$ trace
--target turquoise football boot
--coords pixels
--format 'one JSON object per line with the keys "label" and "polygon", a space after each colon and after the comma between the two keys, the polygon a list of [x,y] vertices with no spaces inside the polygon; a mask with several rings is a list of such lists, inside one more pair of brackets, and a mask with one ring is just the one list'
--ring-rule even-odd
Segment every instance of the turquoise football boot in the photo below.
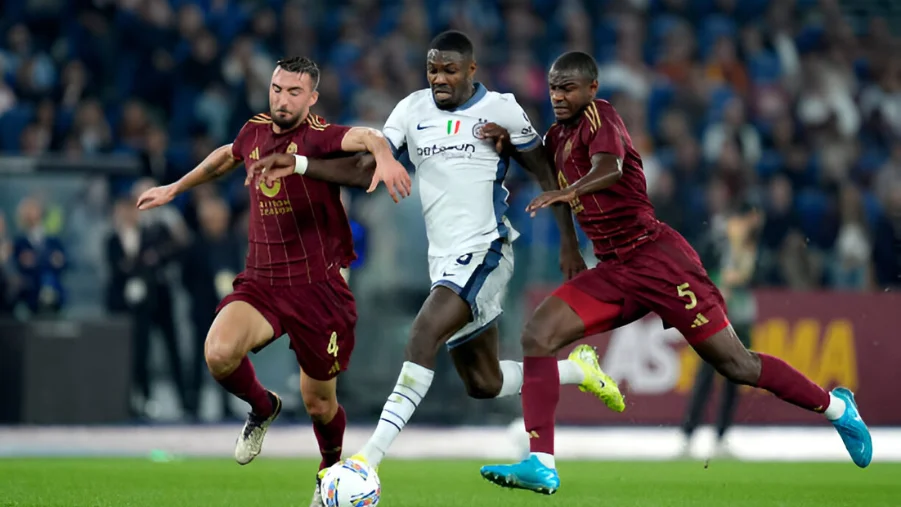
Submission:
{"label": "turquoise football boot", "polygon": [[846,408],[843,415],[836,420],[832,421],[853,461],[858,467],[865,468],[871,463],[873,451],[872,440],[869,430],[860,415],[853,393],[845,388],[839,387],[832,390],[831,394],[845,402]]}
{"label": "turquoise football boot", "polygon": [[491,482],[503,487],[527,490],[548,495],[552,495],[559,489],[560,481],[557,471],[542,464],[537,457],[533,455],[518,464],[508,465],[491,465],[483,466],[480,471],[482,477]]}

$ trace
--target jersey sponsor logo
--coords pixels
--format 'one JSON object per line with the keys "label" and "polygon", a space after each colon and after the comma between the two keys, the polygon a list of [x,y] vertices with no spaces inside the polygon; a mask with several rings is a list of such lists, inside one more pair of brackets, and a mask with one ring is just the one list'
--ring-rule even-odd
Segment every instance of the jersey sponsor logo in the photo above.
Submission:
{"label": "jersey sponsor logo", "polygon": [[475,151],[475,145],[470,143],[463,143],[463,144],[444,146],[433,145],[430,147],[423,147],[417,148],[417,155],[421,157],[426,158],[440,154],[444,154],[445,158],[470,158]]}
{"label": "jersey sponsor logo", "polygon": [[422,125],[422,122],[421,122],[416,125],[417,130],[422,130],[435,127],[435,125]]}
{"label": "jersey sponsor logo", "polygon": [[472,130],[472,134],[476,139],[482,139],[483,135],[482,131],[484,126],[488,123],[487,120],[480,118],[477,123],[473,126]]}
{"label": "jersey sponsor logo", "polygon": [[459,133],[461,125],[461,120],[448,120],[447,125],[447,135],[455,135]]}

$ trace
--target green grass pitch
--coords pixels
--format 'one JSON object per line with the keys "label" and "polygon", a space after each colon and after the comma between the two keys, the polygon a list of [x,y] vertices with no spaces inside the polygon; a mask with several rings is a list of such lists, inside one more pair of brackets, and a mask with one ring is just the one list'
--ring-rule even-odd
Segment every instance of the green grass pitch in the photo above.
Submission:
{"label": "green grass pitch", "polygon": [[[848,463],[769,463],[713,462],[706,470],[701,462],[561,462],[562,488],[555,496],[546,497],[528,492],[500,489],[482,480],[478,473],[479,462],[449,461],[388,461],[381,468],[384,507],[422,507],[541,506],[668,507],[672,506],[787,507],[872,507],[901,505],[901,464],[875,464],[863,471]],[[0,507],[143,507],[308,506],[317,462],[306,460],[285,460],[261,458],[244,468],[228,460],[190,460],[159,463],[136,459],[0,459]]]}

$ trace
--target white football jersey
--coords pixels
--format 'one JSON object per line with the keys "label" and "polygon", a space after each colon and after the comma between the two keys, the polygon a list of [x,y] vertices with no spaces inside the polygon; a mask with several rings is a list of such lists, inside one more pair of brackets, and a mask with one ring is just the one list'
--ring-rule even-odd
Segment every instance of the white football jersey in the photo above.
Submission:
{"label": "white football jersey", "polygon": [[454,110],[441,110],[436,106],[430,89],[423,89],[413,93],[398,103],[385,124],[383,132],[397,154],[406,149],[416,169],[428,240],[430,256],[458,255],[476,249],[485,249],[497,238],[513,241],[518,235],[504,215],[507,209],[508,192],[504,185],[509,161],[497,154],[493,140],[481,138],[481,129],[488,121],[503,126],[510,134],[512,143],[522,152],[532,148],[540,141],[528,117],[512,95],[487,91],[483,85],[476,83],[473,98]]}

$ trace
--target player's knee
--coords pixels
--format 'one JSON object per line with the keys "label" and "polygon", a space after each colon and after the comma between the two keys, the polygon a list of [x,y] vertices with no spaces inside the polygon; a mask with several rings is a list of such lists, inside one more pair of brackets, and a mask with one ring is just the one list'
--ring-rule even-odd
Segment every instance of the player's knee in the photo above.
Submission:
{"label": "player's knee", "polygon": [[737,384],[748,385],[755,385],[759,377],[760,369],[760,361],[758,356],[754,353],[746,350],[745,353],[726,358],[713,365],[719,373],[732,382]]}
{"label": "player's knee", "polygon": [[524,355],[529,356],[545,356],[552,355],[556,352],[554,330],[553,326],[549,326],[546,320],[533,318],[525,326],[521,339],[521,343]]}
{"label": "player's knee", "polygon": [[501,390],[502,382],[502,378],[494,378],[490,375],[476,374],[464,380],[465,385],[468,396],[475,399],[492,399],[497,397]]}
{"label": "player's knee", "polygon": [[325,423],[329,422],[334,416],[338,409],[338,404],[336,396],[324,396],[320,394],[308,393],[303,393],[303,400],[305,408],[309,416],[314,422]]}
{"label": "player's knee", "polygon": [[429,368],[433,368],[436,357],[441,346],[440,340],[430,337],[430,333],[414,332],[411,336],[405,351],[405,360]]}
{"label": "player's knee", "polygon": [[227,333],[211,332],[205,343],[204,355],[209,370],[214,377],[218,378],[234,370],[240,363],[246,353],[240,346],[240,341],[234,336]]}

